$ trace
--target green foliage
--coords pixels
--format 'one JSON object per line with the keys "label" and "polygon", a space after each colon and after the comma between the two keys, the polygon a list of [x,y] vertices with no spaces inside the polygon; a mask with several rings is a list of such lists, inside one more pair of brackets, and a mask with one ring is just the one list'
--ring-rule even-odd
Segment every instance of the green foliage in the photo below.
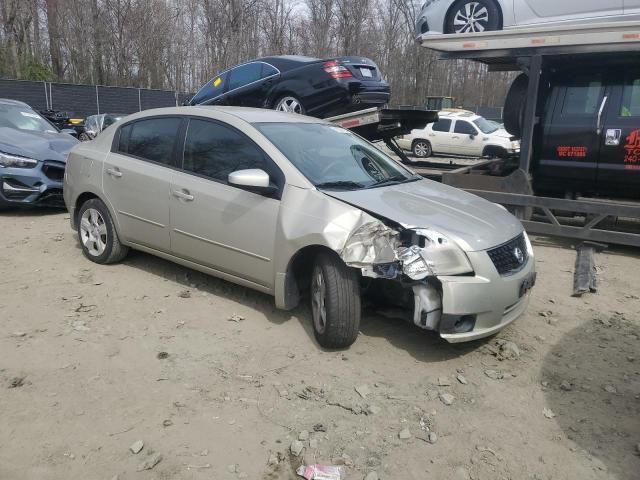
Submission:
{"label": "green foliage", "polygon": [[20,78],[25,80],[44,81],[49,81],[53,80],[53,75],[49,67],[39,62],[34,58],[30,58],[21,70]]}

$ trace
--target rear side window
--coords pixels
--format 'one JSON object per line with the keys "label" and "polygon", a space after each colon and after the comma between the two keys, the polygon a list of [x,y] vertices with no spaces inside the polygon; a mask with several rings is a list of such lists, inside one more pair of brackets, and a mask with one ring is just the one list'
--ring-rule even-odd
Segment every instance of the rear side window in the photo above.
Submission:
{"label": "rear side window", "polygon": [[247,85],[260,79],[262,72],[262,63],[250,63],[236,68],[230,71],[229,86],[229,90],[231,90]]}
{"label": "rear side window", "polygon": [[592,115],[596,113],[600,105],[601,97],[603,86],[602,81],[598,80],[590,81],[579,81],[571,85],[567,86],[562,109],[562,115]]}
{"label": "rear side window", "polygon": [[457,120],[455,126],[454,133],[464,134],[469,135],[477,135],[477,131],[469,122]]}
{"label": "rear side window", "polygon": [[262,76],[263,78],[278,74],[278,70],[274,67],[268,64],[264,63],[262,65]]}
{"label": "rear side window", "polygon": [[182,121],[180,118],[153,118],[155,119],[142,120],[129,124],[121,128],[118,148],[118,152],[126,154],[170,166],[175,166],[175,143],[179,133]]}
{"label": "rear side window", "polygon": [[631,78],[626,81],[624,87],[623,92],[622,103],[620,113],[620,117],[636,117],[640,116],[640,78]]}
{"label": "rear side window", "polygon": [[184,163],[183,168],[188,171],[227,183],[228,175],[234,171],[246,169],[261,169],[269,173],[270,177],[274,178],[274,173],[270,163],[263,152],[252,142],[246,137],[235,130],[226,126],[208,121],[191,119],[188,127],[184,150]]}
{"label": "rear side window", "polygon": [[433,124],[432,129],[433,131],[444,132],[449,132],[450,130],[451,125],[452,121],[449,119],[440,119],[439,121]]}

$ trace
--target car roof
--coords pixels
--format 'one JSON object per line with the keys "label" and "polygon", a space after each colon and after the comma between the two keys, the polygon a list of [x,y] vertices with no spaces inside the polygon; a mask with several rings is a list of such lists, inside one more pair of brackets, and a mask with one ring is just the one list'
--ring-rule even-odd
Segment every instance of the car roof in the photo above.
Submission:
{"label": "car roof", "polygon": [[10,105],[26,107],[31,108],[27,103],[20,101],[11,99],[1,98],[0,99],[0,104]]}
{"label": "car roof", "polygon": [[465,119],[473,121],[481,117],[480,116],[472,112],[464,110],[459,111],[440,111],[438,114],[439,118],[458,118]]}
{"label": "car roof", "polygon": [[243,107],[198,105],[196,106],[188,106],[170,107],[146,110],[132,114],[127,116],[127,121],[131,121],[160,115],[190,115],[216,118],[215,112],[233,116],[247,123],[253,124],[260,123],[327,123],[326,121],[316,118],[292,113],[280,112],[267,109]]}
{"label": "car roof", "polygon": [[274,66],[280,70],[288,70],[309,64],[322,61],[321,59],[312,57],[293,55],[282,55],[280,56],[276,56],[264,57],[253,60],[256,61],[260,61],[268,63]]}

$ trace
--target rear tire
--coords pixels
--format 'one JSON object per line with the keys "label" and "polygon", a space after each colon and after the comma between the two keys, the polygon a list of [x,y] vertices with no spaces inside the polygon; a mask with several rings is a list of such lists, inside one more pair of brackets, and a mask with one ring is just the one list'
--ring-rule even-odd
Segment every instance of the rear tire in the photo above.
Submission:
{"label": "rear tire", "polygon": [[415,158],[426,158],[431,156],[433,152],[432,151],[432,147],[429,141],[423,140],[417,140],[413,142],[412,148],[412,152]]}
{"label": "rear tire", "polygon": [[305,115],[306,111],[301,101],[296,97],[292,95],[285,95],[277,100],[274,104],[274,110],[279,111],[290,113],[295,113]]}
{"label": "rear tire", "polygon": [[78,137],[79,141],[83,142],[92,140],[91,139],[90,136],[86,133],[82,132]]}
{"label": "rear tire", "polygon": [[105,204],[96,197],[85,202],[80,208],[78,215],[78,236],[84,255],[90,260],[99,264],[107,264],[119,262],[125,258],[128,253],[129,248],[121,244],[109,212]]}
{"label": "rear tire", "polygon": [[445,29],[445,33],[449,34],[454,33],[470,33],[500,30],[502,27],[502,20],[501,11],[498,5],[492,0],[457,0],[450,9],[446,20]]}
{"label": "rear tire", "polygon": [[493,158],[497,158],[504,159],[508,158],[507,152],[503,148],[497,147],[487,147],[483,152],[482,157],[493,159]]}
{"label": "rear tire", "polygon": [[523,126],[524,122],[524,113],[526,104],[529,79],[527,74],[522,73],[514,80],[507,94],[505,101],[503,116],[505,130],[512,135],[518,138],[522,137]]}
{"label": "rear tire", "polygon": [[316,258],[311,280],[311,295],[313,326],[315,338],[322,347],[332,349],[348,347],[353,344],[358,336],[361,312],[361,304],[359,280],[356,271],[348,267],[337,255],[329,253],[320,253]]}

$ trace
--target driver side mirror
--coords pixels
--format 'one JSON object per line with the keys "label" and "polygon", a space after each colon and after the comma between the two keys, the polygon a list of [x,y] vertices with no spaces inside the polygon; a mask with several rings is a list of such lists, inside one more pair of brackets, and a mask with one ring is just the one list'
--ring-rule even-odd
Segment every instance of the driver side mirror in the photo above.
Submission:
{"label": "driver side mirror", "polygon": [[259,169],[246,169],[233,172],[228,175],[228,183],[243,189],[259,193],[272,194],[277,191],[277,187],[270,183],[269,175],[263,170]]}
{"label": "driver side mirror", "polygon": [[474,134],[469,134],[469,138],[472,140],[474,140],[476,137],[476,135]]}

